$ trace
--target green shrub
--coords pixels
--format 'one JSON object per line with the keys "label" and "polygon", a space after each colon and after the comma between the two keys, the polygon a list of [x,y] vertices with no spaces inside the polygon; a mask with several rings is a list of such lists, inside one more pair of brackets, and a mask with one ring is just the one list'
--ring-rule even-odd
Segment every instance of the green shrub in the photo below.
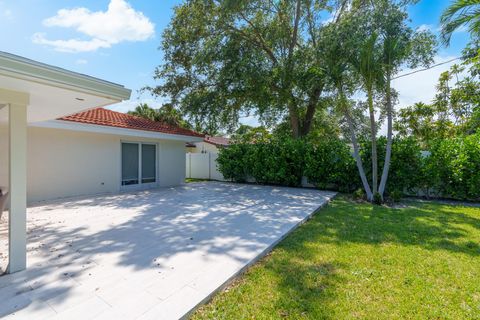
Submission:
{"label": "green shrub", "polygon": [[383,203],[382,195],[381,197],[380,193],[376,192],[373,196],[373,201],[371,201],[375,204],[380,205]]}
{"label": "green shrub", "polygon": [[400,202],[402,198],[403,194],[403,192],[399,190],[394,190],[390,192],[389,192],[388,196],[391,201],[395,203]]}
{"label": "green shrub", "polygon": [[362,200],[366,200],[366,195],[364,189],[360,188],[359,188],[353,192],[353,196],[354,200],[358,201]]}
{"label": "green shrub", "polygon": [[244,157],[248,175],[254,178],[256,182],[264,184],[271,184],[291,186],[300,186],[303,174],[304,160],[304,154],[305,144],[302,140],[285,139],[283,140],[274,140],[268,143],[250,144]]}
{"label": "green shrub", "polygon": [[306,176],[309,182],[321,188],[339,189],[343,191],[352,191],[356,186],[356,180],[357,176],[354,162],[347,145],[339,140],[326,140],[313,143],[303,140],[285,139],[274,139],[268,142],[253,144],[236,144],[221,150],[218,159],[219,169],[226,179],[230,179],[241,183],[252,177],[257,183],[293,186],[301,186],[302,177]]}
{"label": "green shrub", "polygon": [[217,163],[220,171],[223,175],[225,179],[230,180],[237,182],[245,182],[247,179],[247,169],[245,165],[245,160],[244,158],[249,146],[242,144],[235,144],[228,147],[220,149],[219,158],[218,156]]}
{"label": "green shrub", "polygon": [[[309,182],[322,189],[335,189],[348,192],[362,187],[350,147],[344,142],[338,139],[328,139],[312,141],[283,138],[255,144],[235,144],[221,150],[218,160],[219,168],[225,178],[240,182],[244,182],[253,177],[257,183],[296,186],[301,185],[302,176],[306,176]],[[389,175],[386,188],[386,192],[390,200],[397,201],[402,196],[404,191],[416,192],[422,190],[444,197],[462,200],[480,200],[480,132],[475,135],[442,140],[434,142],[429,157],[422,156],[419,144],[412,138],[394,138],[392,146],[392,154]],[[361,142],[361,155],[368,180],[371,185],[371,149],[370,142],[366,140]],[[386,138],[380,137],[378,141],[378,178],[380,183],[385,154]]]}
{"label": "green shrub", "polygon": [[305,158],[305,169],[304,173],[309,182],[322,189],[336,189],[347,192],[350,192],[356,188],[359,182],[356,166],[350,150],[347,144],[340,140],[336,139],[329,139],[314,143],[310,143],[306,149]]}
{"label": "green shrub", "polygon": [[[392,144],[392,152],[389,172],[386,189],[387,193],[391,191],[411,191],[418,186],[422,176],[422,158],[420,146],[416,140],[412,138],[394,138]],[[362,153],[361,154],[365,170],[369,182],[371,185],[372,178],[371,157],[371,145],[370,141],[365,140],[361,142]],[[382,173],[385,159],[386,137],[380,137],[377,141],[378,167],[378,183],[379,185]]]}
{"label": "green shrub", "polygon": [[425,178],[424,183],[438,194],[445,197],[463,200],[472,200],[476,201],[480,200],[480,133],[468,136],[435,141],[432,145],[431,154],[425,160],[425,165],[424,174]]}

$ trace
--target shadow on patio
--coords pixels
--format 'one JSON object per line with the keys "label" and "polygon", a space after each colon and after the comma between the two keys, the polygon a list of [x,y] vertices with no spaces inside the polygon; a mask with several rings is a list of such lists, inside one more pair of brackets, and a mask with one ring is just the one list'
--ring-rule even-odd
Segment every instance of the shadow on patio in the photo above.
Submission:
{"label": "shadow on patio", "polygon": [[[162,284],[167,279],[196,275],[220,261],[234,267],[245,265],[333,194],[313,190],[280,188],[218,183],[199,183],[176,188],[158,189],[127,194],[109,195],[86,198],[69,199],[37,205],[29,209],[28,259],[29,269],[21,273],[2,276],[0,280],[0,316],[28,306],[40,312],[47,304],[58,312],[63,310],[64,300],[78,296],[80,300],[85,294],[96,295],[100,289],[112,287],[126,279],[138,284],[138,289]],[[69,307],[76,302],[68,302]]]}

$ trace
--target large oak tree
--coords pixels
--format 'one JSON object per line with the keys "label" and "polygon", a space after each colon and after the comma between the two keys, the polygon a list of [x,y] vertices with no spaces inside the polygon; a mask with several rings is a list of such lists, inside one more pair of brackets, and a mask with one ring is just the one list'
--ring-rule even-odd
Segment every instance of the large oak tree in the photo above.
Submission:
{"label": "large oak tree", "polygon": [[155,78],[160,81],[159,85],[151,89],[154,94],[170,98],[172,103],[180,108],[196,125],[200,124],[206,127],[218,126],[232,128],[238,124],[239,116],[252,113],[268,124],[273,124],[287,116],[292,136],[296,138],[304,136],[310,132],[316,111],[325,105],[324,93],[329,89],[324,70],[325,61],[318,48],[329,44],[323,40],[322,33],[325,25],[338,22],[343,12],[370,2],[366,0],[189,0],[175,9],[174,17],[164,33],[161,48],[164,53],[164,63],[155,70]]}

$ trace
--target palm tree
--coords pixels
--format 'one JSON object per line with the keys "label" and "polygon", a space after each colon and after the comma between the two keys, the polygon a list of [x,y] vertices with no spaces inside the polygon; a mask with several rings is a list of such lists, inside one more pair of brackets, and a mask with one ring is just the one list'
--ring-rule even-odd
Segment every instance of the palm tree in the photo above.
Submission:
{"label": "palm tree", "polygon": [[467,27],[472,36],[480,37],[480,0],[455,0],[443,13],[440,20],[441,24],[441,36],[444,44],[448,45],[452,36],[453,32],[464,26]]}
{"label": "palm tree", "polygon": [[146,104],[141,104],[136,107],[134,111],[129,111],[128,114],[158,122],[162,122],[163,123],[188,129],[192,129],[191,124],[186,121],[183,117],[180,111],[176,109],[170,104],[164,104],[161,108],[157,109],[152,108]]}
{"label": "palm tree", "polygon": [[347,123],[351,141],[354,150],[353,154],[364,190],[369,201],[373,201],[373,194],[366,176],[362,159],[360,155],[360,148],[356,134],[355,121],[352,112],[352,107],[348,99],[348,92],[351,92],[352,83],[355,83],[356,73],[351,72],[349,60],[352,48],[356,48],[356,40],[352,45],[348,40],[358,39],[354,37],[344,38],[341,35],[352,34],[345,31],[351,31],[353,27],[348,24],[339,24],[325,32],[324,40],[330,45],[322,47],[322,53],[324,60],[324,71],[326,75],[332,83],[337,96],[337,107],[339,112],[343,114]]}
{"label": "palm tree", "polygon": [[172,104],[166,103],[168,104],[164,104],[161,108],[155,110],[157,115],[157,121],[163,122],[171,125],[189,129],[192,129],[192,125],[187,121],[184,119],[181,112],[175,108],[174,108]]}
{"label": "palm tree", "polygon": [[128,114],[143,118],[148,119],[152,121],[158,121],[158,111],[148,106],[147,104],[143,103],[144,104],[139,104],[135,109],[134,111],[129,111]]}
{"label": "palm tree", "polygon": [[353,68],[355,69],[359,76],[367,96],[367,102],[370,120],[371,137],[372,152],[371,156],[372,160],[372,192],[374,196],[378,191],[378,171],[377,148],[377,128],[375,116],[374,102],[373,100],[376,87],[381,83],[382,75],[381,64],[378,55],[378,48],[377,44],[378,36],[375,32],[363,41],[358,49],[358,55],[354,55],[351,60]]}

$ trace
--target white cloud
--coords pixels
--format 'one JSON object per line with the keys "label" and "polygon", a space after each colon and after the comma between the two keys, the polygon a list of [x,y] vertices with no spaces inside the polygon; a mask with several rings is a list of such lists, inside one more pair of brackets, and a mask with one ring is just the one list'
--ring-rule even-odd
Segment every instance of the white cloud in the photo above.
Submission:
{"label": "white cloud", "polygon": [[439,29],[434,26],[430,24],[423,24],[417,27],[417,31],[429,31],[434,32],[439,31],[437,30]]}
{"label": "white cloud", "polygon": [[89,62],[87,60],[83,59],[78,59],[74,62],[78,65],[85,65]]}
{"label": "white cloud", "polygon": [[33,43],[38,44],[51,46],[55,48],[55,50],[62,52],[71,52],[73,53],[78,52],[82,52],[95,51],[101,48],[109,48],[112,46],[109,42],[94,38],[89,40],[72,39],[64,40],[49,40],[45,38],[45,34],[41,33],[35,33],[32,38]]}
{"label": "white cloud", "polygon": [[[417,102],[421,102],[430,103],[434,98],[436,91],[436,86],[441,73],[450,69],[451,66],[459,61],[453,61],[433,68],[403,77],[397,79],[393,81],[392,85],[399,93],[399,103],[398,108],[402,108],[413,104]],[[450,56],[437,56],[435,59],[435,64],[446,62],[456,57]]]}
{"label": "white cloud", "polygon": [[[393,80],[392,85],[393,88],[399,92],[399,102],[394,109],[398,110],[412,105],[418,102],[431,103],[436,95],[436,88],[440,75],[444,72],[450,69],[451,66],[459,61],[453,61],[436,67]],[[451,56],[437,56],[435,59],[435,64],[445,62],[455,58]],[[387,130],[385,122],[379,130],[379,134],[386,135]],[[410,72],[415,70],[405,71],[404,73]]]}
{"label": "white cloud", "polygon": [[150,107],[155,108],[160,108],[162,105],[162,101],[158,101],[152,98],[148,98],[138,97],[137,98],[133,98],[129,100],[123,101],[119,103],[108,106],[107,108],[114,111],[121,112],[125,113],[129,111],[133,111],[137,106],[144,103],[149,105]]}
{"label": "white cloud", "polygon": [[248,116],[244,117],[241,117],[239,121],[240,121],[241,124],[245,124],[250,126],[257,127],[261,125],[261,123],[259,120],[257,116]]}
{"label": "white cloud", "polygon": [[15,19],[13,12],[8,6],[5,2],[0,0],[0,18],[4,19],[2,20],[7,20],[11,21]]}
{"label": "white cloud", "polygon": [[[417,31],[430,31],[434,33],[436,33],[440,32],[442,28],[440,26],[436,26],[431,24],[423,24],[417,27]],[[462,25],[453,32],[456,33],[461,33],[468,32],[468,30],[467,26],[463,25]]]}
{"label": "white cloud", "polygon": [[3,17],[9,20],[13,20],[14,16],[13,17],[13,12],[9,9],[4,9],[2,13]]}
{"label": "white cloud", "polygon": [[108,7],[107,11],[102,11],[92,12],[86,8],[64,9],[59,10],[56,15],[43,21],[43,24],[48,27],[55,27],[72,28],[85,36],[91,37],[89,40],[74,39],[60,40],[48,40],[43,33],[34,33],[33,40],[34,43],[47,45],[54,47],[57,51],[76,52],[82,52],[93,51],[103,48],[108,48],[115,44],[126,41],[145,41],[154,35],[154,24],[141,12],[134,10],[131,5],[124,0],[111,0]]}
{"label": "white cloud", "polygon": [[453,32],[455,33],[463,33],[468,32],[468,27],[466,25],[462,25]]}

